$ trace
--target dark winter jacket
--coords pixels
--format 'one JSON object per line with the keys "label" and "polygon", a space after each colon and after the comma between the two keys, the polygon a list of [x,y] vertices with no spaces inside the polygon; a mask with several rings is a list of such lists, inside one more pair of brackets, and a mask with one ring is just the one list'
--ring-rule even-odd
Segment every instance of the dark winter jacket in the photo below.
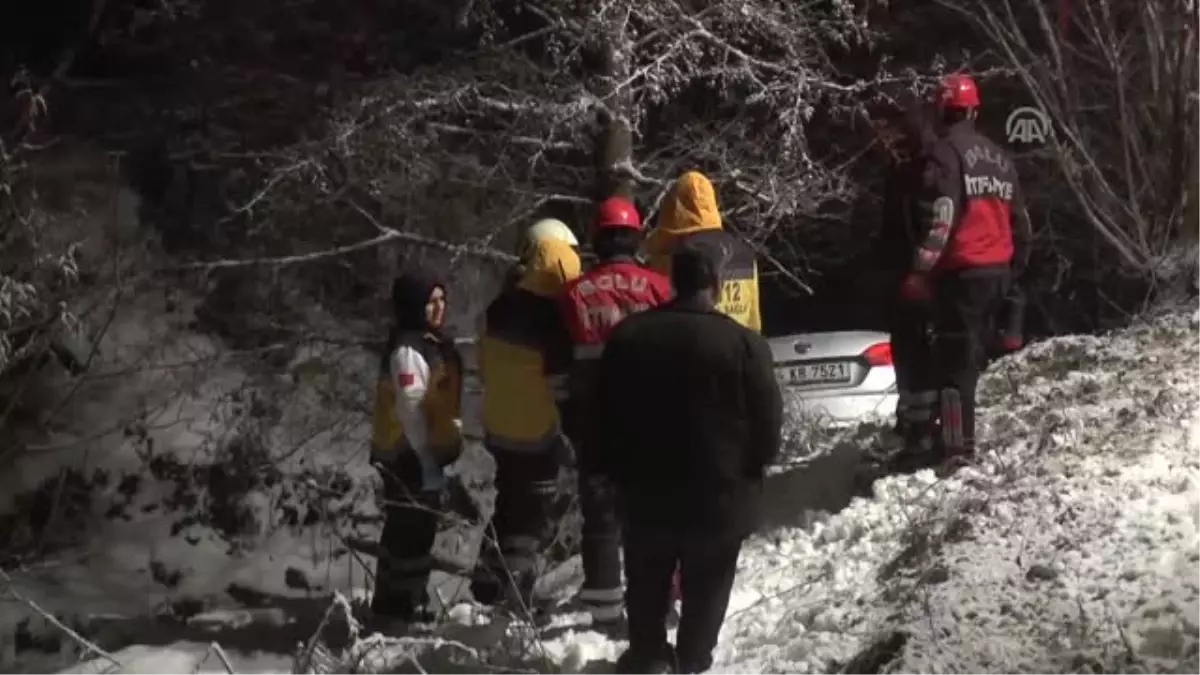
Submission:
{"label": "dark winter jacket", "polygon": [[772,355],[764,339],[727,316],[696,301],[677,299],[651,310],[628,317],[613,331],[601,359],[595,394],[597,416],[605,422],[597,430],[597,453],[601,470],[613,477],[619,489],[621,516],[633,526],[710,536],[737,536],[749,534],[760,524],[763,472],[779,453],[783,401],[774,376]]}
{"label": "dark winter jacket", "polygon": [[875,248],[875,262],[879,269],[897,277],[905,273],[911,266],[917,243],[917,230],[920,216],[917,203],[921,185],[921,163],[913,159],[890,166],[884,183],[882,224]]}
{"label": "dark winter jacket", "polygon": [[890,148],[891,154],[883,191],[883,208],[881,228],[875,243],[875,263],[878,269],[896,277],[896,281],[910,269],[916,249],[918,233],[922,223],[922,214],[919,202],[922,192],[925,163],[937,139],[931,126],[919,110],[913,109],[906,115],[900,129],[901,139]]}
{"label": "dark winter jacket", "polygon": [[572,360],[572,341],[560,313],[559,296],[565,284],[580,276],[579,256],[567,243],[550,238],[534,242],[531,255],[521,279],[501,293],[487,309],[479,353],[479,367],[483,388],[483,421],[487,447],[515,452],[540,453],[554,447],[561,433],[559,405],[563,403],[566,375]]}

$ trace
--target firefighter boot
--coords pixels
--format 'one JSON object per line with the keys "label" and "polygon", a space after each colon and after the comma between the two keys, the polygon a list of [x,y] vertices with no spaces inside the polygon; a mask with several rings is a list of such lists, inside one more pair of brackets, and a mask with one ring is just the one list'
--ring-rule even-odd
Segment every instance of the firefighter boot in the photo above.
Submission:
{"label": "firefighter boot", "polygon": [[913,473],[922,469],[934,466],[940,461],[936,451],[935,435],[937,429],[931,419],[919,422],[914,422],[908,427],[906,435],[903,440],[903,446],[892,458],[888,465],[887,473]]}
{"label": "firefighter boot", "polygon": [[953,473],[973,460],[974,450],[974,441],[964,435],[963,412],[960,394],[956,388],[944,388],[940,393],[941,428],[938,441],[940,460],[938,470],[939,476],[945,476]]}
{"label": "firefighter boot", "polygon": [[663,644],[658,654],[636,654],[633,649],[628,649],[618,657],[614,669],[616,673],[634,673],[663,674],[679,672],[677,656],[673,647],[669,644]]}

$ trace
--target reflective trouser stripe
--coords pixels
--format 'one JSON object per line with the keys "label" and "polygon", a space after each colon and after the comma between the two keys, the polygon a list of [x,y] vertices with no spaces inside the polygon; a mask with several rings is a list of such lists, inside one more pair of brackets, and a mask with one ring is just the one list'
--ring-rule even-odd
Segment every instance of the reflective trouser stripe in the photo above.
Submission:
{"label": "reflective trouser stripe", "polygon": [[933,411],[933,406],[938,400],[938,395],[936,391],[922,391],[920,392],[914,392],[909,395],[908,406],[900,412],[906,420],[918,422],[931,420]]}
{"label": "reflective trouser stripe", "polygon": [[580,591],[579,597],[582,602],[590,604],[603,605],[609,605],[615,603],[622,603],[624,596],[622,587],[604,589],[584,588]]}
{"label": "reflective trouser stripe", "polygon": [[593,621],[606,622],[617,621],[622,617],[624,609],[622,604],[612,604],[601,606],[590,606],[587,608],[589,613],[592,617]]}
{"label": "reflective trouser stripe", "polygon": [[942,440],[945,448],[949,450],[959,450],[964,447],[961,400],[957,389],[947,388],[941,391]]}
{"label": "reflective trouser stripe", "polygon": [[512,572],[518,574],[535,571],[537,564],[537,552],[540,541],[534,537],[514,535],[502,538],[500,545],[501,554],[505,563]]}
{"label": "reflective trouser stripe", "polygon": [[595,621],[614,621],[620,619],[624,610],[624,593],[621,587],[600,589],[584,587],[580,592],[579,599]]}
{"label": "reflective trouser stripe", "polygon": [[539,541],[536,537],[520,536],[502,537],[498,551],[496,546],[485,544],[485,551],[483,556],[484,570],[479,570],[486,575],[493,574],[500,578],[505,578],[503,572],[507,571],[515,574],[519,574],[536,571]]}
{"label": "reflective trouser stripe", "polygon": [[551,375],[547,377],[548,383],[553,396],[556,401],[562,401],[568,399],[568,375],[564,374],[558,375]]}
{"label": "reflective trouser stripe", "polygon": [[544,481],[532,481],[528,483],[528,490],[530,494],[541,496],[556,496],[560,490],[556,480],[546,480]]}
{"label": "reflective trouser stripe", "polygon": [[604,343],[599,344],[590,344],[576,345],[574,348],[574,358],[578,360],[594,360],[601,357],[604,347]]}

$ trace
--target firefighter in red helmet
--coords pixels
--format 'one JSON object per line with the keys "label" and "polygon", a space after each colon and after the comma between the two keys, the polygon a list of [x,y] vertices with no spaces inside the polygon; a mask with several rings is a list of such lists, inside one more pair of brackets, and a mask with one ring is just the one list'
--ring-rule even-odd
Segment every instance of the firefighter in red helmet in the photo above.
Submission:
{"label": "firefighter in red helmet", "polygon": [[670,279],[638,262],[636,255],[642,242],[642,223],[635,206],[625,198],[614,196],[600,202],[591,231],[591,246],[598,260],[594,267],[567,285],[561,300],[564,317],[573,341],[573,361],[568,380],[569,414],[564,423],[565,430],[577,453],[580,500],[583,519],[582,552],[585,580],[580,596],[598,626],[618,624],[623,617],[623,594],[619,553],[620,542],[613,485],[600,470],[592,448],[596,425],[604,423],[590,416],[596,368],[605,343],[615,326],[625,317],[666,302],[671,296]]}
{"label": "firefighter in red helmet", "polygon": [[940,82],[935,103],[940,115],[940,131],[926,164],[921,187],[922,217],[917,249],[900,291],[905,300],[928,303],[933,326],[933,383],[937,389],[940,434],[932,439],[933,461],[955,464],[974,455],[976,386],[995,333],[995,317],[999,316],[1015,280],[1020,278],[1028,260],[1031,230],[1021,193],[1017,171],[1009,155],[975,128],[981,100],[975,80],[966,74],[950,74]]}

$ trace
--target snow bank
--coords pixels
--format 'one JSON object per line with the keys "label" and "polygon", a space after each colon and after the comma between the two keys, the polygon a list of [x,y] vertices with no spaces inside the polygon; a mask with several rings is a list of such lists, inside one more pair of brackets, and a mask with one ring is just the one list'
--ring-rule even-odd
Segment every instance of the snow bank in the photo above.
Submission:
{"label": "snow bank", "polygon": [[[732,601],[717,652],[716,672],[963,672],[1196,671],[1197,587],[1196,318],[1169,317],[1103,337],[1064,337],[1036,345],[995,365],[982,384],[982,461],[942,480],[929,471],[876,481],[873,499],[853,499],[846,509],[801,527],[783,527],[755,537],[744,548]],[[357,644],[377,657],[370,673],[416,657],[432,672],[440,665],[498,664],[592,673],[614,659],[626,645],[592,630],[584,614],[564,608],[537,637],[521,624],[498,625],[462,604],[426,640],[369,638]],[[871,433],[835,433],[839,449],[870,447]],[[433,657],[454,637],[451,661]]]}
{"label": "snow bank", "polygon": [[[1173,317],[1105,338],[1071,338],[1038,345],[1017,361],[1004,362],[987,381],[994,456],[981,472],[963,475],[961,486],[941,510],[945,517],[927,555],[904,572],[910,597],[900,603],[908,639],[895,666],[904,671],[945,672],[1009,671],[1014,672],[1196,672],[1200,574],[1197,519],[1200,506],[1195,322]],[[954,534],[945,530],[962,521]]]}

